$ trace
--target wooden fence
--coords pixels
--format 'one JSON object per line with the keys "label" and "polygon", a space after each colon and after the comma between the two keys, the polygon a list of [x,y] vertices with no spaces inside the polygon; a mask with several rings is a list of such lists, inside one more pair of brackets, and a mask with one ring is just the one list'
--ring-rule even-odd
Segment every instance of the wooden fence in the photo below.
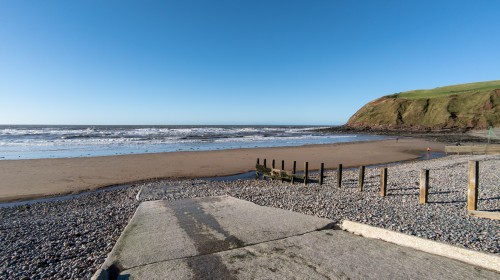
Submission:
{"label": "wooden fence", "polygon": [[454,153],[459,155],[462,154],[472,154],[470,155],[477,154],[500,154],[500,145],[472,145],[470,146],[445,146],[445,152],[448,156],[449,153]]}
{"label": "wooden fence", "polygon": [[[264,178],[268,178],[295,183],[297,180],[301,181],[306,185],[310,181],[309,174],[309,163],[304,161],[304,170],[302,175],[298,174],[296,168],[296,161],[293,162],[293,170],[285,171],[285,162],[282,160],[280,169],[275,168],[275,160],[272,160],[272,164],[271,168],[267,167],[266,159],[263,160],[262,166],[257,158],[256,167],[256,179],[259,179],[260,175]],[[469,215],[485,218],[500,220],[500,212],[480,211],[477,210],[479,183],[479,161],[469,161],[468,172],[467,205],[467,210]],[[420,183],[419,200],[420,204],[424,204],[428,203],[430,184],[430,171],[426,169],[420,170]],[[380,170],[380,196],[384,197],[387,196],[388,168],[383,166]],[[365,166],[359,166],[359,189],[362,193],[365,179]],[[340,188],[342,184],[342,164],[339,164],[337,170],[337,186]],[[319,179],[317,182],[322,186],[324,179],[324,163],[321,163],[319,170]]]}

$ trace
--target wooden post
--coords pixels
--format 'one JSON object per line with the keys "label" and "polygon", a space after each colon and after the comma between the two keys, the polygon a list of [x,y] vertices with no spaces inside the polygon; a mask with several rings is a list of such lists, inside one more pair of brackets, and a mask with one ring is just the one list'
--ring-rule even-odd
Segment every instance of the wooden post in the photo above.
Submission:
{"label": "wooden post", "polygon": [[420,204],[424,204],[427,203],[428,199],[429,178],[429,170],[423,169],[420,172],[420,193],[419,200]]}
{"label": "wooden post", "polygon": [[469,161],[468,166],[468,179],[469,179],[467,199],[467,210],[477,210],[478,193],[479,183],[479,162],[477,161]]}
{"label": "wooden post", "polygon": [[323,175],[324,171],[324,163],[321,163],[320,170],[319,185],[322,185],[323,184],[324,174]]}
{"label": "wooden post", "polygon": [[305,162],[304,165],[304,185],[307,185],[308,177],[308,162]]}
{"label": "wooden post", "polygon": [[359,187],[361,193],[363,190],[364,184],[365,170],[365,166],[360,166],[359,173]]}
{"label": "wooden post", "polygon": [[295,182],[296,165],[296,161],[294,161],[293,164],[292,175],[293,173],[292,180],[292,184],[296,183]]}
{"label": "wooden post", "polygon": [[[281,170],[284,171],[285,169],[285,164],[283,159],[281,162]],[[282,183],[284,180],[283,176],[281,179]]]}
{"label": "wooden post", "polygon": [[273,158],[272,163],[272,169],[276,168],[275,167],[275,161]]}
{"label": "wooden post", "polygon": [[380,174],[381,180],[381,187],[380,194],[382,197],[386,196],[387,186],[387,168],[381,168],[381,176]]}
{"label": "wooden post", "polygon": [[265,160],[264,158],[263,163],[264,167],[267,168],[266,158]]}
{"label": "wooden post", "polygon": [[337,174],[337,185],[340,189],[341,188],[342,178],[342,164],[340,164],[338,165]]}
{"label": "wooden post", "polygon": [[256,165],[256,175],[255,179],[258,180],[259,178],[259,173],[257,167],[259,164],[259,158],[257,158]]}

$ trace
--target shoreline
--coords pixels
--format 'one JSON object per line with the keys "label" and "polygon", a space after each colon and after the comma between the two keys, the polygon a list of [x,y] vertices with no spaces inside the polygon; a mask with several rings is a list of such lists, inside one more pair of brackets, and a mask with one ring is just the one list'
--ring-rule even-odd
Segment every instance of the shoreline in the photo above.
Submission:
{"label": "shoreline", "polygon": [[297,161],[299,172],[302,168],[302,162],[308,161],[312,171],[318,169],[320,163],[324,161],[326,169],[335,169],[341,162],[345,168],[363,165],[382,164],[419,158],[428,146],[434,151],[443,151],[445,144],[416,138],[402,138],[398,141],[388,140],[312,145],[289,147],[255,148],[209,151],[192,151],[95,157],[17,160],[0,160],[0,177],[2,181],[0,188],[0,202],[10,202],[68,194],[74,194],[118,185],[142,183],[158,179],[205,178],[234,175],[252,171],[257,158],[267,158],[269,166],[273,158],[277,160],[276,166],[281,166],[281,160],[285,160],[285,170],[289,167],[293,160]]}
{"label": "shoreline", "polygon": [[[133,182],[105,186],[94,189],[87,190],[83,190],[79,192],[57,194],[48,196],[38,197],[8,201],[0,201],[0,208],[11,207],[15,207],[25,205],[30,205],[41,202],[64,201],[85,195],[89,195],[95,193],[113,191],[117,189],[128,188],[133,186],[159,182],[159,181],[170,180],[196,180],[220,182],[233,182],[239,180],[250,180],[255,178],[255,172],[253,171],[221,176],[198,178],[161,178],[149,179]],[[437,155],[433,151],[434,155],[424,160],[424,156],[420,156],[414,159],[369,165],[365,166],[367,168],[382,166],[391,166],[401,164],[410,163],[414,161],[437,159],[446,156],[441,152],[437,152],[443,155]],[[313,169],[309,171],[311,175],[317,174],[320,169]],[[343,168],[344,171],[349,171],[359,166]],[[325,167],[324,172],[334,171],[337,169],[326,169]]]}
{"label": "shoreline", "polygon": [[[100,268],[139,204],[135,197],[142,187],[140,201],[162,199],[172,201],[188,198],[227,195],[265,206],[278,208],[329,219],[339,223],[344,220],[348,220],[445,243],[480,252],[500,255],[496,237],[498,221],[467,216],[466,207],[467,164],[469,160],[480,160],[482,169],[480,209],[491,210],[499,209],[499,190],[496,186],[495,171],[500,167],[500,158],[496,156],[468,156],[447,157],[399,164],[390,169],[388,196],[380,197],[380,173],[378,168],[367,168],[363,193],[358,190],[358,170],[345,170],[342,188],[338,188],[335,170],[327,172],[323,186],[313,182],[307,187],[277,180],[251,180],[227,182],[218,182],[195,180],[177,180],[161,181],[105,192],[97,192],[67,200],[33,204],[29,207],[0,208],[4,229],[4,253],[0,258],[4,261],[0,271],[0,278],[19,279],[26,277],[45,279],[50,278],[90,279],[96,270]],[[432,188],[427,205],[421,205],[418,201],[418,188],[415,184],[419,176],[417,170],[432,169]],[[22,250],[18,248],[38,248],[35,250]]]}

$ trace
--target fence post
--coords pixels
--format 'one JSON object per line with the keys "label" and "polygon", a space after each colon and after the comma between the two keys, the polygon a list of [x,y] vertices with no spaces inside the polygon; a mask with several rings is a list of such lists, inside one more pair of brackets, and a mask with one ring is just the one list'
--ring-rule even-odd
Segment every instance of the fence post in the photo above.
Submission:
{"label": "fence post", "polygon": [[293,164],[292,175],[293,173],[292,178],[292,184],[296,183],[295,182],[296,165],[296,161],[293,161]]}
{"label": "fence post", "polygon": [[263,165],[266,169],[267,168],[267,164],[266,159],[263,159]]}
{"label": "fence post", "polygon": [[424,204],[427,203],[428,199],[429,178],[429,170],[425,169],[422,169],[420,172],[420,193],[419,200],[420,204]]}
{"label": "fence post", "polygon": [[342,178],[342,164],[340,164],[338,165],[337,174],[337,184],[338,188],[341,188]]}
{"label": "fence post", "polygon": [[386,196],[387,186],[387,168],[381,168],[381,176],[380,174],[381,180],[381,187],[380,194],[383,198],[384,197]]}
{"label": "fence post", "polygon": [[479,181],[479,162],[477,161],[469,161],[468,166],[468,176],[469,184],[468,182],[467,206],[467,210],[477,210],[478,195]]}
{"label": "fence post", "polygon": [[365,166],[360,166],[359,173],[359,187],[361,193],[363,190],[364,185],[365,171]]}
{"label": "fence post", "polygon": [[324,163],[321,163],[320,168],[320,172],[319,185],[322,185],[323,184],[324,174],[323,175],[324,171]]}
{"label": "fence post", "polygon": [[257,158],[256,165],[256,175],[255,179],[258,180],[259,178],[259,173],[257,167],[259,164],[259,158]]}
{"label": "fence post", "polygon": [[[284,171],[285,169],[285,164],[283,159],[281,162],[281,171]],[[281,177],[281,183],[282,182],[285,180],[283,179],[285,178]],[[281,176],[281,174],[279,175]]]}
{"label": "fence post", "polygon": [[308,177],[308,162],[305,162],[304,167],[304,185],[307,185]]}
{"label": "fence post", "polygon": [[276,168],[275,167],[275,161],[273,158],[272,163],[272,169]]}

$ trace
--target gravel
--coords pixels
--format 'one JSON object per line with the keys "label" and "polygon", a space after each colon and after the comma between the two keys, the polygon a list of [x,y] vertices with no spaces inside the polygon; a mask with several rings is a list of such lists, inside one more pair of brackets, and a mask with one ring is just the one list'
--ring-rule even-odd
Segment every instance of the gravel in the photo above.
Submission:
{"label": "gravel", "polygon": [[8,208],[0,208],[0,279],[89,279],[92,275],[102,264],[134,212],[138,204],[134,197],[139,187],[130,188],[106,192],[98,192],[63,201],[48,202]]}
{"label": "gravel", "polygon": [[[342,188],[337,188],[337,176],[335,171],[326,172],[325,184],[311,183],[306,187],[302,184],[283,183],[279,181],[261,180],[241,180],[230,182],[215,182],[198,180],[164,181],[143,184],[141,199],[146,200],[166,199],[171,200],[193,197],[228,195],[253,202],[259,205],[275,207],[330,219],[339,222],[346,219],[379,227],[475,250],[500,255],[500,221],[467,216],[467,166],[469,160],[480,160],[480,184],[478,210],[493,211],[500,211],[500,156],[452,156],[438,159],[397,164],[388,166],[388,188],[386,197],[380,197],[380,166],[366,169],[364,192],[358,191],[358,169],[344,170]],[[430,186],[428,203],[424,205],[419,204],[419,182],[421,169],[430,169]],[[311,177],[315,179],[319,175],[315,174]]]}
{"label": "gravel", "polygon": [[[154,200],[159,199],[174,200],[192,197],[227,195],[253,202],[259,205],[275,207],[331,219],[338,222],[346,219],[447,243],[479,251],[500,255],[500,221],[467,216],[466,205],[467,175],[467,160],[480,160],[480,189],[478,210],[500,211],[500,156],[453,156],[444,158],[390,165],[388,171],[388,189],[386,197],[379,197],[380,167],[367,168],[363,193],[358,190],[358,170],[344,170],[342,188],[336,188],[336,171],[326,172],[325,184],[321,186],[313,182],[306,187],[302,184],[265,180],[212,181],[208,180],[165,180],[135,185],[125,189],[92,193],[67,200],[4,208],[0,209],[0,279],[88,279],[102,264],[137,207],[136,194],[142,187],[141,200]],[[430,169],[430,183],[429,204],[423,205],[418,204],[418,192],[419,173],[422,168]],[[313,181],[317,174],[311,174]]]}

